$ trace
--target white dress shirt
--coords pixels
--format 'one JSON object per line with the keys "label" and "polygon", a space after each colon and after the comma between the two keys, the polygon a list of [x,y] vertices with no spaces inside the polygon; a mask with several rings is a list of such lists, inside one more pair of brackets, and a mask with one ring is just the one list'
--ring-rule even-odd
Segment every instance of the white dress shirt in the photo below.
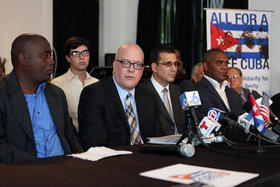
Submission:
{"label": "white dress shirt", "polygon": [[204,75],[205,78],[210,81],[210,82],[218,93],[222,99],[229,111],[231,111],[227,97],[225,91],[226,86],[230,87],[230,85],[228,81],[224,80],[222,86],[220,86],[220,83],[215,80],[211,78],[206,75]]}
{"label": "white dress shirt", "polygon": [[98,81],[99,80],[93,77],[91,77],[86,71],[86,78],[84,81],[84,85],[83,87],[82,83],[78,77],[79,76],[74,75],[70,69],[70,67],[67,72],[64,74],[50,81],[54,84],[61,88],[65,93],[68,105],[68,108],[69,114],[73,121],[73,123],[77,131],[79,131],[78,120],[78,108],[79,100],[81,92],[84,87],[89,85]]}
{"label": "white dress shirt", "polygon": [[165,87],[167,90],[168,90],[168,94],[167,94],[171,109],[173,115],[173,110],[170,97],[169,83],[166,87],[161,86],[153,77],[152,75],[151,77],[151,81],[156,90],[163,102],[164,102],[163,99],[163,92],[162,92]]}

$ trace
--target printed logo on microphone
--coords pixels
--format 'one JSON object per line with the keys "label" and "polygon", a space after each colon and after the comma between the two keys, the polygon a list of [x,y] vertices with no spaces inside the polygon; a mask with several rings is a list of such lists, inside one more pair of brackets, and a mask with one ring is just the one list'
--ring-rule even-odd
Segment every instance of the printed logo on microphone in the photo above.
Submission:
{"label": "printed logo on microphone", "polygon": [[209,137],[211,133],[212,133],[214,129],[219,128],[218,122],[217,122],[210,117],[204,117],[201,122],[200,121],[199,128],[200,130],[202,135],[206,137]]}
{"label": "printed logo on microphone", "polygon": [[192,91],[188,92],[184,92],[180,97],[180,102],[182,109],[188,108],[190,107],[197,106],[201,105],[200,97],[199,96],[198,91]]}
{"label": "printed logo on microphone", "polygon": [[208,110],[207,116],[215,120],[215,121],[219,121],[220,116],[222,112],[217,109],[211,108]]}

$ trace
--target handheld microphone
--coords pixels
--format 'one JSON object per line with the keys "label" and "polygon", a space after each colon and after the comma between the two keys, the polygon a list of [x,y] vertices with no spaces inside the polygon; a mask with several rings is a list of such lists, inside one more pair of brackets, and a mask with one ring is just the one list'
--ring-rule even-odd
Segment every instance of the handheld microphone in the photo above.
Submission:
{"label": "handheld microphone", "polygon": [[280,121],[276,114],[269,108],[270,112],[270,116],[272,119],[274,121],[280,124]]}
{"label": "handheld microphone", "polygon": [[187,91],[189,92],[184,92],[179,98],[182,109],[186,111],[187,110],[189,110],[190,111],[194,121],[195,125],[197,126],[199,122],[197,116],[196,117],[195,107],[201,105],[201,101],[199,96],[198,91]]}
{"label": "handheld microphone", "polygon": [[241,127],[245,133],[251,132],[257,134],[259,133],[266,138],[274,142],[279,142],[280,138],[279,136],[270,129],[268,129],[264,127],[266,129],[258,129],[254,124],[254,120],[252,114],[244,113],[238,117],[238,121],[239,127]]}
{"label": "handheld microphone", "polygon": [[200,123],[199,126],[200,131],[203,136],[208,137],[211,135],[214,130],[217,132],[221,126],[222,125],[215,120],[210,117],[204,117]]}
{"label": "handheld microphone", "polygon": [[140,152],[147,153],[151,153],[168,154],[178,154],[178,153],[185,157],[190,157],[194,156],[195,152],[195,150],[194,146],[190,144],[172,145],[154,145],[144,144],[140,146]]}
{"label": "handheld microphone", "polygon": [[[210,117],[221,124],[222,124],[222,125],[222,127],[220,131],[224,133],[228,131],[228,129],[231,129],[232,127],[237,125],[237,122],[233,120],[227,116],[226,112],[216,108],[214,108],[213,107],[208,109],[207,116]],[[225,124],[227,125],[223,125],[223,124]]]}
{"label": "handheld microphone", "polygon": [[[183,110],[185,111],[186,115],[186,122],[187,134],[185,131],[182,136],[177,143],[178,144],[180,143],[182,139],[186,136],[190,138],[190,142],[191,141],[194,139],[199,139],[198,135],[195,133],[193,133],[198,131],[198,129],[199,121],[196,114],[195,107],[201,105],[200,97],[199,96],[198,91],[194,91],[195,88],[194,88],[193,84],[189,81],[183,81],[187,84],[187,88],[191,91],[184,92],[179,98],[180,104]],[[194,123],[194,125],[191,124]]]}

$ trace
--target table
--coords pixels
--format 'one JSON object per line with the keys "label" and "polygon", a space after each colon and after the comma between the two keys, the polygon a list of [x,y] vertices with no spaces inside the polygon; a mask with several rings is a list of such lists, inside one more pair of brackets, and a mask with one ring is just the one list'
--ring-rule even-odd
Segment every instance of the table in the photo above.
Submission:
{"label": "table", "polygon": [[66,156],[34,160],[7,164],[2,162],[0,165],[0,186],[84,186],[82,187],[91,186],[173,186],[178,184],[170,182],[140,176],[139,173],[179,163],[222,169],[227,169],[237,171],[251,172],[260,174],[260,176],[244,183],[238,186],[280,186],[280,173],[279,164],[280,148],[267,149],[266,153],[261,155],[251,154],[247,152],[240,153],[240,151],[226,148],[224,144],[219,146],[215,149],[224,151],[224,154],[218,153],[202,146],[196,147],[196,152],[195,156],[191,158],[187,158],[176,155],[147,154],[139,152],[139,146],[121,147],[115,149],[133,151],[133,154],[129,155],[112,157],[94,162],[79,159]]}

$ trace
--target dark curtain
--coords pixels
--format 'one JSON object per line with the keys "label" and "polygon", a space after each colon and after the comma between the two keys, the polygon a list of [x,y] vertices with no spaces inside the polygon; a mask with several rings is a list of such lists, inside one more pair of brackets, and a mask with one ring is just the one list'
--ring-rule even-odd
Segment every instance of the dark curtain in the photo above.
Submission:
{"label": "dark curtain", "polygon": [[53,0],[53,36],[54,46],[56,50],[57,54],[57,66],[56,77],[66,72],[69,68],[69,64],[66,60],[63,55],[63,47],[65,42],[69,37],[74,36],[78,36],[83,37],[89,40],[91,44],[92,51],[89,65],[87,69],[89,72],[93,67],[98,65],[98,48],[99,10],[99,0]]}
{"label": "dark curtain", "polygon": [[[176,0],[176,12],[171,12],[171,44],[176,48],[181,51],[181,57],[184,64],[184,68],[186,71],[189,78],[192,66],[198,62],[202,61],[204,52],[206,51],[206,30],[205,25],[206,23],[204,7],[206,8],[207,0]],[[148,64],[147,58],[154,47],[160,44],[161,27],[161,0],[139,0],[138,17],[137,39],[137,43],[141,46],[144,51],[146,60],[145,59],[145,64]],[[248,0],[224,0],[224,8],[248,9]],[[165,16],[165,11],[162,15]],[[165,29],[162,33],[165,34]]]}
{"label": "dark curtain", "polygon": [[223,8],[227,8],[238,9],[248,9],[248,0],[225,0],[224,3]]}
{"label": "dark curtain", "polygon": [[[196,0],[176,0],[176,13],[171,11],[171,44],[176,48],[181,51],[181,58],[184,63],[184,67],[189,75],[190,75],[192,65],[198,62],[200,53],[199,54],[200,46],[199,48],[200,32],[200,1]],[[137,42],[143,50],[145,54],[145,64],[149,64],[148,58],[153,48],[160,44],[161,26],[161,0],[139,0],[138,17],[137,38]],[[163,15],[165,20],[165,10],[163,10]]]}
{"label": "dark curtain", "polygon": [[189,78],[191,72],[192,66],[200,61],[200,50],[202,46],[200,46],[201,42],[200,43],[201,29],[200,31],[201,25],[201,15],[200,1],[196,0],[187,0],[189,1],[181,0],[176,0],[176,20],[174,28],[175,32],[174,39],[174,45],[181,53],[181,58],[184,63],[184,68],[186,71],[188,78]]}
{"label": "dark curtain", "polygon": [[160,44],[160,40],[161,18],[161,0],[139,0],[138,13],[137,34],[137,44],[143,49],[145,56],[145,64],[149,64],[149,59],[150,53],[154,47]]}

